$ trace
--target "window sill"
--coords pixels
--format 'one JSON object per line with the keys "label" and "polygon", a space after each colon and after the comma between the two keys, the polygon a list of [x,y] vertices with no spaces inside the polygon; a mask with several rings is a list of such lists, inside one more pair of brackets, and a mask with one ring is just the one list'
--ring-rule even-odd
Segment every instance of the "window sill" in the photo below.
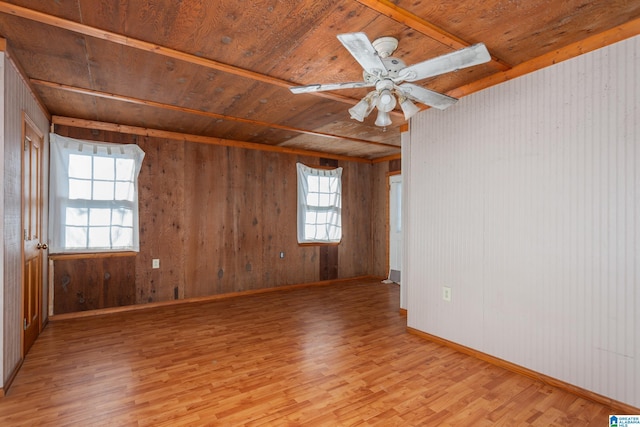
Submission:
{"label": "window sill", "polygon": [[139,252],[127,251],[121,252],[108,252],[86,253],[70,253],[52,254],[47,257],[51,260],[85,259],[102,258],[121,257],[136,256]]}
{"label": "window sill", "polygon": [[298,246],[339,246],[341,242],[307,242],[305,243],[298,243]]}

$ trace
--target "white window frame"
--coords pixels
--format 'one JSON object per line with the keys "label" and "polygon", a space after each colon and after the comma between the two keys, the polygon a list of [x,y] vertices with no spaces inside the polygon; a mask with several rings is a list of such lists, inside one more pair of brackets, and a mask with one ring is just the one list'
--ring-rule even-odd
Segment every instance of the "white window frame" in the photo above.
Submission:
{"label": "white window frame", "polygon": [[[65,137],[51,133],[50,138],[50,224],[50,254],[139,251],[138,186],[138,177],[145,153],[136,144],[115,144],[81,140]],[[80,169],[73,159],[84,161],[89,167]],[[102,169],[95,167],[100,163],[110,164],[110,168]],[[80,192],[73,188],[83,188]],[[100,240],[94,237],[101,234]]]}
{"label": "white window frame", "polygon": [[297,207],[297,236],[299,244],[323,244],[340,243],[342,236],[341,210],[342,198],[342,168],[328,169],[318,169],[309,167],[301,163],[297,163],[298,200]]}

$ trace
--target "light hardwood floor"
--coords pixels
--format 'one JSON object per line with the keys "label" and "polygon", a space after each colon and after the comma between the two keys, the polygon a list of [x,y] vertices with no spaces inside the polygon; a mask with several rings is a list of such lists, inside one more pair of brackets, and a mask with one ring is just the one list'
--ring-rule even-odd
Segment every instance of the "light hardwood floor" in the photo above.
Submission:
{"label": "light hardwood floor", "polygon": [[204,303],[184,304],[95,317],[51,322],[36,342],[6,396],[0,399],[0,426],[42,425],[79,426],[284,425],[324,426],[353,425],[408,426],[412,425],[605,426],[612,409],[503,369],[406,332],[406,318],[399,314],[399,287],[373,281],[287,290]]}

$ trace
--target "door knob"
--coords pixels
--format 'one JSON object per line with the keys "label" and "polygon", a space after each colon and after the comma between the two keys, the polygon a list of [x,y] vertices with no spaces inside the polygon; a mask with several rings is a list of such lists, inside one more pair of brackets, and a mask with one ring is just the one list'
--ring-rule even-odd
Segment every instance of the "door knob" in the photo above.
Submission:
{"label": "door knob", "polygon": [[36,247],[38,248],[36,249],[41,249],[45,250],[48,249],[48,245],[46,243],[44,244],[38,243]]}

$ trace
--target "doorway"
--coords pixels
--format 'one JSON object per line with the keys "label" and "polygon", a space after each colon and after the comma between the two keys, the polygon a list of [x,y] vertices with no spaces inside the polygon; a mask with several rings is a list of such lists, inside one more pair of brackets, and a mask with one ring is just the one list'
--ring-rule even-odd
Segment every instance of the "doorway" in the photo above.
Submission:
{"label": "doorway", "polygon": [[389,268],[389,275],[388,279],[393,282],[400,283],[402,266],[402,187],[402,174],[389,175]]}
{"label": "doorway", "polygon": [[22,340],[22,358],[26,355],[41,331],[42,322],[41,321],[43,301],[42,293],[43,285],[43,255],[47,248],[47,244],[42,235],[43,229],[42,219],[43,215],[43,164],[43,135],[26,115],[23,116],[22,188],[23,268],[22,305],[23,309]]}

